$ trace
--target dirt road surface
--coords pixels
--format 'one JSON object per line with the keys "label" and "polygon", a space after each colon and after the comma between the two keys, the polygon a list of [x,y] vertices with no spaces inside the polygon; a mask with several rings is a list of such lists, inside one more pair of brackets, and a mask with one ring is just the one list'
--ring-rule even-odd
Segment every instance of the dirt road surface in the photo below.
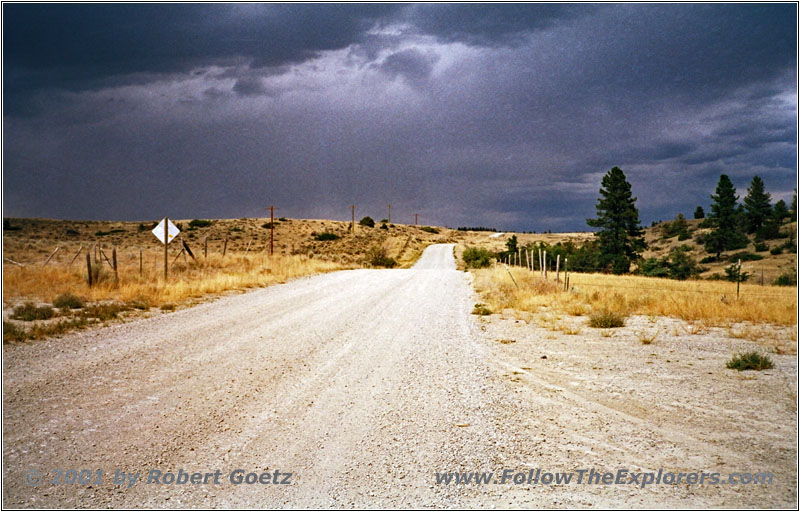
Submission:
{"label": "dirt road surface", "polygon": [[[218,300],[177,312],[34,343],[3,346],[3,507],[395,507],[788,506],[796,503],[796,423],[789,412],[797,405],[781,391],[797,377],[790,358],[779,360],[780,372],[749,388],[742,428],[709,420],[703,415],[648,415],[619,407],[619,394],[636,385],[623,367],[608,386],[590,382],[591,367],[569,359],[592,353],[579,344],[548,343],[552,365],[533,367],[525,358],[539,359],[543,348],[528,328],[515,344],[498,344],[497,336],[520,327],[511,320],[480,321],[470,314],[476,300],[467,274],[456,270],[450,245],[429,246],[415,268],[404,270],[355,270],[317,276]],[[774,470],[777,484],[745,487],[664,485],[641,488],[635,485],[437,485],[435,472],[574,470],[584,467],[613,472],[617,469],[683,471]],[[150,472],[220,473],[219,483],[146,484]],[[228,478],[236,468],[248,473],[291,474],[288,484],[233,484]],[[92,471],[90,484],[54,484],[71,469]],[[113,484],[116,469],[141,476],[132,486]],[[721,400],[717,409],[736,419],[738,403]],[[635,392],[638,406],[660,391],[646,388]],[[719,386],[724,398],[737,391],[733,384]],[[763,393],[761,406],[753,411],[754,395]],[[702,422],[675,431],[682,422]],[[582,377],[570,378],[569,371],[582,371]],[[618,401],[601,400],[611,391]],[[761,413],[771,416],[751,423]]]}

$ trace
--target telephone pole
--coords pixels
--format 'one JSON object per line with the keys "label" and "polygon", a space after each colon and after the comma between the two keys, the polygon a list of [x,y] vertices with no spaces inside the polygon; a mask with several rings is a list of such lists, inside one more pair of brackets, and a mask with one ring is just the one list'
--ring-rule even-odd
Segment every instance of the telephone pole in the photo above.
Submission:
{"label": "telephone pole", "polygon": [[388,210],[388,214],[387,221],[388,224],[391,224],[391,204],[388,204],[387,206]]}
{"label": "telephone pole", "polygon": [[418,214],[416,213],[414,214],[415,218],[415,225],[414,223],[415,227],[416,227],[418,223]]}
{"label": "telephone pole", "polygon": [[354,213],[355,209],[355,205],[351,205],[351,216],[352,214],[351,227],[352,233],[355,237],[355,215]]}

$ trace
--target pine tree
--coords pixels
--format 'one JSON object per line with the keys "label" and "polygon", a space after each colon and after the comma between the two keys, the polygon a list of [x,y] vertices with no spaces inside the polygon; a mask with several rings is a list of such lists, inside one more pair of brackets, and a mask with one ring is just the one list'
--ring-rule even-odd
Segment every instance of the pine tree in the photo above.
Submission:
{"label": "pine tree", "polygon": [[705,217],[705,213],[702,207],[703,206],[698,206],[694,212],[694,219],[702,219]]}
{"label": "pine tree", "polygon": [[794,223],[797,219],[797,189],[795,189],[790,207],[790,220]]}
{"label": "pine tree", "polygon": [[754,233],[761,229],[764,224],[769,218],[772,212],[770,200],[770,194],[765,192],[764,184],[759,176],[754,176],[748,189],[748,192],[743,201],[746,214],[747,233]]}
{"label": "pine tree", "polygon": [[773,215],[777,220],[780,225],[785,219],[790,217],[790,213],[788,209],[784,200],[780,200],[773,206]]}
{"label": "pine tree", "polygon": [[632,197],[630,184],[627,180],[622,170],[614,166],[602,179],[599,198],[596,206],[597,219],[587,219],[588,226],[602,228],[596,234],[599,244],[599,263],[606,268],[611,268],[614,273],[619,274],[629,271],[631,262],[639,258],[641,253],[646,247],[637,209],[635,205],[636,198]]}
{"label": "pine tree", "polygon": [[705,247],[708,253],[715,253],[718,259],[721,252],[728,250],[742,247],[747,241],[746,236],[740,231],[739,220],[740,213],[737,209],[737,202],[738,198],[735,194],[735,189],[728,176],[723,174],[720,178],[716,190],[716,194],[711,196],[712,201],[710,219],[714,229],[707,237]]}

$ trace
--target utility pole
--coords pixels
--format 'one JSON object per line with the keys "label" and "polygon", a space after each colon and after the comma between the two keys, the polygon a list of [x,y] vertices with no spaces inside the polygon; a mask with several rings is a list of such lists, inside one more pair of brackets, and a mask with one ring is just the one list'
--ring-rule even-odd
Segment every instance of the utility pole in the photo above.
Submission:
{"label": "utility pole", "polygon": [[351,228],[353,236],[355,236],[355,215],[354,213],[355,209],[355,205],[351,205],[351,213],[352,217],[351,224]]}
{"label": "utility pole", "polygon": [[274,208],[273,204],[269,207],[270,213],[270,256],[274,255],[273,254],[274,234]]}
{"label": "utility pole", "polygon": [[418,223],[418,214],[416,213],[414,214],[415,218],[415,225],[414,223],[415,227],[416,227]]}
{"label": "utility pole", "polygon": [[391,224],[391,204],[388,204],[387,206],[388,210],[388,214],[387,221],[388,224]]}

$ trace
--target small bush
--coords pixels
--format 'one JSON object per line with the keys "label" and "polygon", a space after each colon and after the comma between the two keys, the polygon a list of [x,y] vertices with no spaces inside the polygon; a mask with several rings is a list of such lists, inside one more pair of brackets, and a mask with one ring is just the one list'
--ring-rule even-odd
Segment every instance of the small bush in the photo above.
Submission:
{"label": "small bush", "polygon": [[439,232],[440,231],[436,228],[427,226],[421,226],[419,229],[426,232],[434,234],[438,234]]}
{"label": "small bush", "polygon": [[82,314],[82,318],[94,318],[103,321],[117,318],[118,313],[130,310],[129,306],[113,303],[109,304],[97,304],[86,307]]}
{"label": "small bush", "polygon": [[766,243],[762,242],[756,242],[754,245],[754,250],[757,252],[764,252],[768,250],[769,250],[769,246]]}
{"label": "small bush", "polygon": [[65,234],[72,237],[79,236],[80,234],[78,231],[70,228],[69,228],[65,230]]}
{"label": "small bush", "polygon": [[23,328],[11,322],[3,321],[3,342],[6,343],[14,341],[25,341],[27,338],[27,331]]}
{"label": "small bush", "polygon": [[124,229],[111,229],[113,230],[105,231],[97,231],[95,232],[95,236],[105,236],[113,234],[122,233],[126,232],[125,231]]}
{"label": "small bush", "polygon": [[328,232],[325,232],[314,235],[314,240],[319,241],[329,241],[336,240],[340,238],[338,234]]}
{"label": "small bush", "polygon": [[590,315],[589,320],[589,326],[595,328],[610,328],[623,327],[625,324],[625,318],[621,315],[608,311],[599,311]]}
{"label": "small bush", "polygon": [[756,351],[752,351],[742,354],[736,354],[727,362],[726,367],[730,369],[734,369],[739,371],[750,370],[761,370],[770,369],[774,367],[772,360],[766,355],[762,355]]}
{"label": "small bush", "polygon": [[713,256],[708,256],[701,259],[700,262],[701,264],[705,264],[712,263],[717,261],[717,259],[716,257],[712,255]]}
{"label": "small bush", "polygon": [[261,227],[265,229],[272,229],[273,227],[273,223],[269,222],[263,223]]}
{"label": "small bush", "polygon": [[739,258],[742,261],[755,261],[762,260],[764,257],[760,255],[752,253],[744,252],[740,252],[731,255],[728,259],[729,262],[734,263],[738,262]]}
{"label": "small bush", "polygon": [[492,311],[485,305],[480,303],[476,304],[475,305],[472,314],[482,316],[492,315]]}
{"label": "small bush", "polygon": [[286,222],[287,220],[287,218],[285,217],[280,217],[278,220],[281,222]]}
{"label": "small bush", "polygon": [[783,244],[782,248],[787,250],[790,253],[797,253],[797,246],[796,242],[790,239],[790,240]]}
{"label": "small bush", "polygon": [[732,282],[737,282],[737,278],[739,282],[744,282],[750,277],[750,273],[741,270],[737,264],[734,263],[724,269],[725,273],[725,279]]}
{"label": "small bush", "polygon": [[6,231],[14,231],[19,230],[22,228],[19,226],[12,226],[10,223],[9,219],[4,219],[3,224],[3,230]]}
{"label": "small bush", "polygon": [[173,311],[177,308],[176,307],[175,305],[171,303],[166,303],[168,304],[164,304],[159,308],[163,311]]}
{"label": "small bush", "polygon": [[359,225],[369,227],[371,228],[375,226],[375,222],[371,217],[367,216],[365,216],[359,221]]}
{"label": "small bush", "polygon": [[207,227],[211,225],[212,225],[212,221],[208,220],[200,219],[194,219],[189,222],[189,226],[192,228],[200,228]]}
{"label": "small bush", "polygon": [[84,302],[78,297],[70,293],[65,293],[58,296],[53,302],[53,306],[64,310],[69,309],[79,309],[84,307]]}
{"label": "small bush", "polygon": [[368,251],[367,256],[367,260],[370,265],[374,267],[394,268],[398,263],[393,258],[389,257],[385,248],[381,246],[375,246]]}
{"label": "small bush", "polygon": [[229,230],[232,232],[241,232],[243,231],[241,227],[236,226]]}
{"label": "small bush", "polygon": [[779,286],[795,286],[797,283],[797,275],[793,272],[787,272],[782,274],[774,280],[773,284]]}
{"label": "small bush", "polygon": [[490,266],[493,260],[493,256],[491,252],[483,248],[469,247],[463,251],[462,258],[468,268],[482,268]]}
{"label": "small bush", "polygon": [[26,303],[15,308],[11,317],[13,319],[27,321],[46,320],[51,318],[56,314],[51,306],[43,306],[39,307],[31,302],[26,302]]}
{"label": "small bush", "polygon": [[773,255],[778,255],[783,253],[783,249],[781,246],[777,246],[770,249],[770,254]]}
{"label": "small bush", "polygon": [[380,229],[387,230],[389,229],[386,223],[382,223],[380,226]]}

